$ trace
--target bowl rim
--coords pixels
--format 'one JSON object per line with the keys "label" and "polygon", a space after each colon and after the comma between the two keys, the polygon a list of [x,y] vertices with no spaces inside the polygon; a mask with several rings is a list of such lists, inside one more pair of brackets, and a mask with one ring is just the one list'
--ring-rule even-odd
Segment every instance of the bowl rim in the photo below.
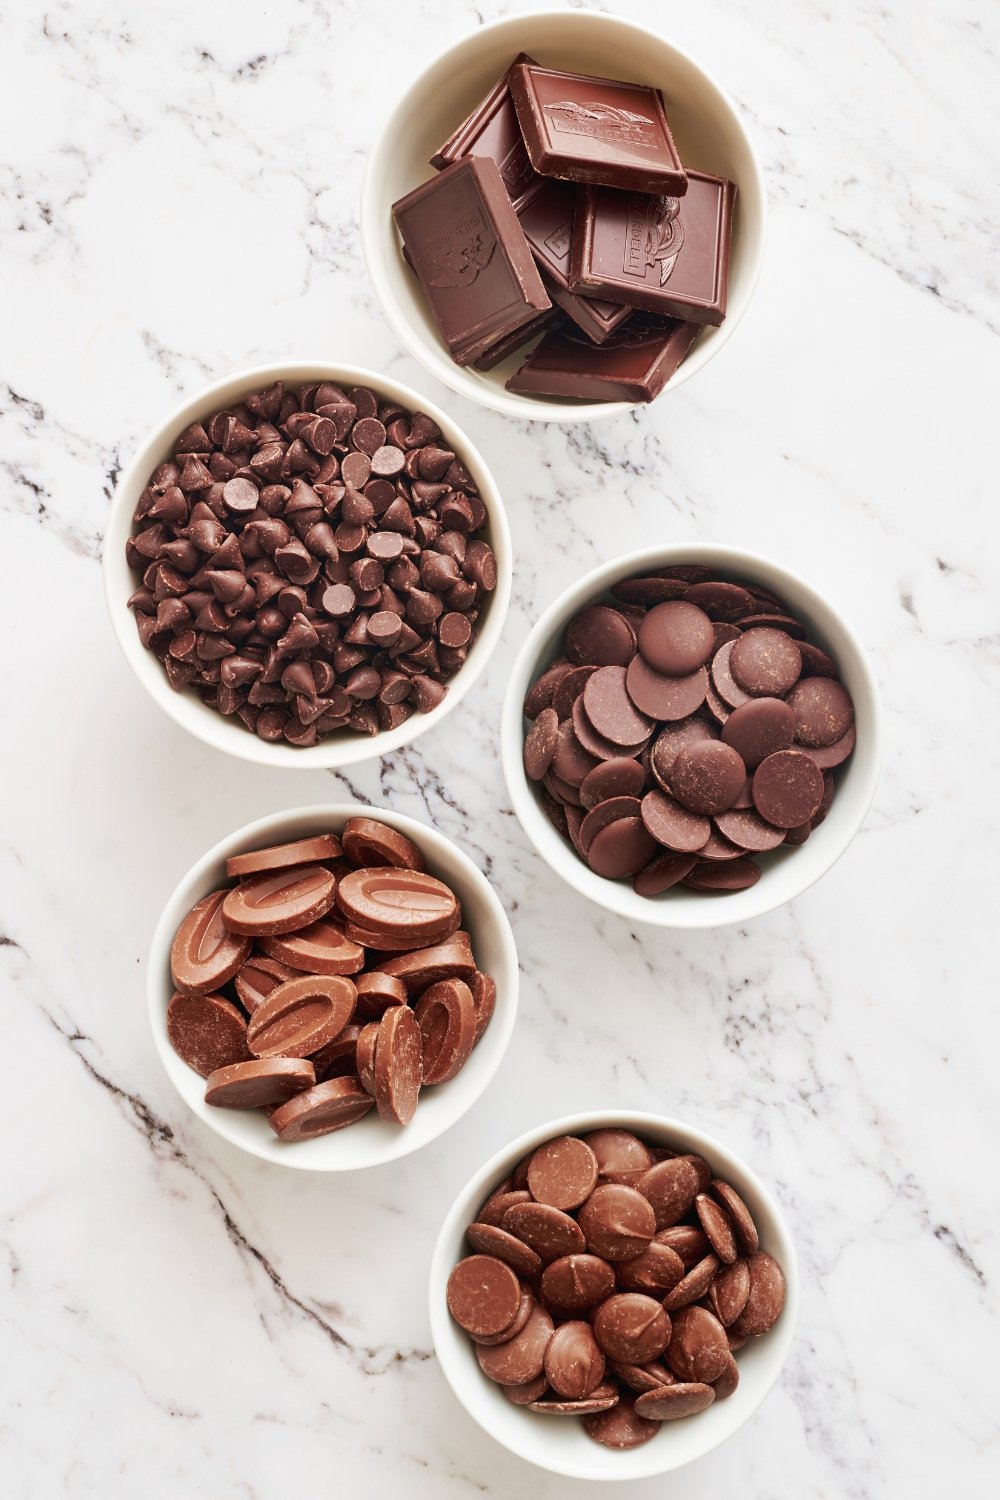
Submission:
{"label": "bowl rim", "polygon": [[[480,450],[454,418],[412,386],[362,366],[303,356],[242,367],[195,390],[145,433],[117,481],[106,520],[102,549],[102,572],[105,600],[115,638],[132,672],[146,692],[179,727],[213,749],[251,763],[297,770],[338,770],[398,751],[441,722],[464,698],[482,675],[499,641],[509,608],[513,571],[513,550],[506,510],[498,486]],[[490,544],[496,557],[498,577],[468,659],[450,680],[443,701],[428,713],[415,713],[396,729],[373,735],[332,735],[311,747],[266,743],[240,724],[238,728],[190,693],[175,693],[156,658],[143,647],[126,601],[135,586],[135,575],[124,558],[125,537],[132,534],[132,512],[146,479],[170,441],[188,424],[257,385],[266,385],[278,379],[293,387],[325,379],[341,384],[368,385],[386,398],[431,417],[475,479],[486,510]]]}
{"label": "bowl rim", "polygon": [[417,94],[427,71],[474,39],[509,27],[556,21],[565,26],[576,26],[583,17],[589,25],[603,24],[665,47],[703,79],[731,115],[748,152],[748,179],[754,183],[761,222],[756,243],[748,245],[746,295],[743,307],[721,325],[707,352],[684,361],[667,383],[661,396],[677,390],[709,364],[718,355],[736,331],[750,307],[761,276],[768,239],[768,197],[763,166],[753,135],[732,95],[692,53],[662,33],[631,19],[601,12],[552,8],[500,17],[463,33],[422,67],[382,123],[368,152],[362,182],[359,221],[362,255],[369,280],[384,317],[408,352],[432,375],[452,390],[477,404],[516,419],[564,423],[584,422],[642,410],[642,402],[580,402],[573,405],[548,396],[530,401],[487,382],[473,381],[448,355],[417,335],[376,267],[374,247],[380,232],[381,209],[377,201],[377,182],[382,177],[382,158],[389,153],[389,138],[395,136],[398,122],[404,123],[414,114],[413,96]]}
{"label": "bowl rim", "polygon": [[[429,1316],[435,1352],[446,1381],[466,1412],[492,1439],[534,1466],[568,1477],[605,1483],[652,1477],[677,1470],[715,1450],[736,1433],[753,1416],[778,1381],[794,1337],[799,1307],[799,1273],[794,1241],[784,1213],[774,1193],[743,1158],[715,1136],[678,1118],[642,1110],[604,1108],[577,1112],[535,1126],[496,1152],[472,1175],[456,1195],[442,1223],[433,1249],[428,1279]],[[486,1195],[526,1153],[556,1135],[584,1133],[618,1126],[640,1134],[644,1131],[679,1139],[736,1178],[737,1191],[750,1198],[751,1212],[761,1202],[774,1226],[774,1234],[767,1236],[769,1252],[778,1260],[786,1280],[786,1301],[778,1324],[768,1337],[776,1333],[781,1355],[771,1378],[763,1381],[759,1394],[731,1431],[679,1463],[652,1462],[657,1446],[655,1440],[632,1452],[630,1472],[620,1475],[605,1475],[570,1463],[546,1464],[511,1446],[485,1426],[465,1398],[457,1351],[464,1348],[465,1335],[453,1323],[446,1308],[445,1289],[454,1261],[449,1245],[458,1237]]]}
{"label": "bowl rim", "polygon": [[[394,810],[353,801],[296,806],[260,817],[230,832],[201,854],[174,885],[162,908],[148,946],[146,983],[147,1017],[158,1060],[181,1101],[200,1122],[230,1146],[279,1167],[324,1174],[365,1170],[395,1162],[428,1146],[456,1124],[477,1103],[495,1075],[508,1050],[518,1013],[519,967],[515,941],[507,913],[491,883],[462,847],[435,828]],[[465,888],[463,899],[474,893],[486,914],[477,918],[479,925],[490,925],[502,951],[505,983],[498,979],[495,1009],[483,1039],[490,1036],[491,1048],[482,1055],[483,1078],[468,1100],[430,1135],[408,1145],[406,1126],[390,1138],[389,1149],[366,1162],[319,1162],[308,1152],[288,1152],[277,1139],[259,1145],[239,1139],[226,1127],[231,1112],[188,1099],[178,1080],[182,1069],[199,1078],[172,1050],[165,1027],[166,1006],[173,989],[169,979],[169,950],[180,920],[197,898],[192,893],[206,884],[212,868],[229,855],[269,838],[279,843],[291,825],[304,822],[340,827],[350,817],[370,817],[386,823],[418,843],[432,865],[443,850],[458,863]],[[338,1131],[319,1140],[336,1139]],[[304,836],[287,832],[286,837]]]}
{"label": "bowl rim", "polygon": [[[692,541],[663,544],[627,552],[581,575],[548,605],[530,630],[511,667],[501,713],[501,758],[506,785],[518,821],[536,850],[557,876],[593,903],[631,921],[674,930],[704,930],[736,924],[762,916],[798,898],[832,868],[850,846],[870,810],[880,774],[883,751],[882,709],[877,680],[862,642],[846,618],[822,590],[798,572],[763,554],[722,543]],[[614,581],[651,568],[686,563],[718,563],[719,571],[734,573],[745,567],[752,576],[758,568],[779,575],[834,619],[846,640],[870,701],[872,719],[862,756],[856,749],[852,758],[860,790],[855,824],[830,854],[791,894],[773,895],[765,874],[738,904],[706,898],[694,914],[681,915],[674,901],[637,898],[629,885],[595,876],[558,834],[538,806],[523,768],[522,703],[535,662],[543,656],[571,611],[601,597]]]}

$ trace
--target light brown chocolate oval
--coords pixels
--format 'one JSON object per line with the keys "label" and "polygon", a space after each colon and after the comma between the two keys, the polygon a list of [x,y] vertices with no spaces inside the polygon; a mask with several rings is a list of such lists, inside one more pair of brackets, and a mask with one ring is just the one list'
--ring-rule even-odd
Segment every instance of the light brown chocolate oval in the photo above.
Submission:
{"label": "light brown chocolate oval", "polygon": [[254,1013],[249,1024],[247,1037],[249,1049],[258,1057],[307,1057],[334,1039],[350,1020],[355,1006],[356,992],[352,981],[344,976],[303,975],[277,987]]}
{"label": "light brown chocolate oval", "polygon": [[287,934],[263,936],[261,946],[267,955],[302,972],[321,974],[352,975],[360,972],[366,963],[363,947],[348,938],[343,928],[337,923],[328,919],[320,919]]}
{"label": "light brown chocolate oval", "polygon": [[209,1075],[206,1083],[205,1102],[217,1107],[236,1108],[259,1108],[279,1104],[316,1084],[316,1077],[313,1062],[302,1059],[274,1058],[243,1062],[220,1068]]}
{"label": "light brown chocolate oval", "polygon": [[171,972],[176,989],[185,994],[204,994],[219,988],[235,975],[250,956],[251,943],[249,938],[230,932],[224,923],[222,909],[228,893],[225,889],[210,894],[197,903],[182,921],[172,941],[170,958]]}
{"label": "light brown chocolate oval", "polygon": [[419,871],[380,866],[360,868],[343,877],[336,891],[337,904],[350,921],[375,933],[402,934],[422,938],[438,935],[451,925],[459,908],[456,897],[449,887],[429,874]]}
{"label": "light brown chocolate oval", "polygon": [[378,1025],[374,1063],[375,1099],[380,1116],[401,1125],[407,1124],[415,1112],[421,1085],[422,1069],[420,1028],[412,1011],[407,1005],[390,1008]]}
{"label": "light brown chocolate oval", "polygon": [[281,1141],[289,1143],[315,1138],[353,1124],[371,1109],[373,1101],[355,1077],[340,1077],[329,1080],[299,1094],[270,1112],[269,1123]]}
{"label": "light brown chocolate oval", "polygon": [[187,995],[174,993],[167,1007],[167,1033],[174,1050],[190,1067],[206,1078],[218,1069],[249,1060],[250,1054],[247,1045],[247,1024],[237,1008],[219,994]]}
{"label": "light brown chocolate oval", "polygon": [[467,933],[460,931],[446,942],[415,951],[410,951],[380,962],[380,970],[401,979],[411,997],[421,994],[430,984],[442,979],[456,977],[468,981],[477,970]]}
{"label": "light brown chocolate oval", "polygon": [[275,988],[290,979],[298,977],[302,971],[295,970],[292,966],[266,956],[254,954],[245,963],[235,977],[235,987],[238,999],[248,1013],[252,1015]]}
{"label": "light brown chocolate oval", "polygon": [[434,1085],[446,1082],[456,1076],[470,1056],[474,1044],[476,1027],[476,1013],[471,991],[461,979],[441,980],[426,989],[413,1009],[420,1030],[422,1042],[423,1084]]}
{"label": "light brown chocolate oval", "polygon": [[390,1006],[407,1003],[406,989],[401,980],[378,970],[369,970],[356,976],[354,981],[357,989],[357,1002],[356,1015],[363,1020],[378,1020]]}
{"label": "light brown chocolate oval", "polygon": [[752,1215],[745,1201],[730,1184],[720,1179],[714,1179],[711,1183],[711,1190],[730,1216],[740,1248],[745,1252],[753,1252],[759,1248],[759,1237]]}
{"label": "light brown chocolate oval", "polygon": [[227,859],[226,871],[229,878],[241,878],[254,874],[291,868],[340,858],[341,852],[341,843],[333,833],[326,833],[258,850],[240,853]]}
{"label": "light brown chocolate oval", "polygon": [[422,853],[414,842],[396,829],[375,820],[364,817],[354,817],[345,823],[342,835],[344,852],[354,865],[361,867],[387,866],[423,871],[426,867]]}
{"label": "light brown chocolate oval", "polygon": [[289,932],[318,920],[333,906],[337,884],[336,877],[323,865],[310,865],[249,877],[226,894],[222,909],[223,920],[231,931],[256,936],[267,936]]}

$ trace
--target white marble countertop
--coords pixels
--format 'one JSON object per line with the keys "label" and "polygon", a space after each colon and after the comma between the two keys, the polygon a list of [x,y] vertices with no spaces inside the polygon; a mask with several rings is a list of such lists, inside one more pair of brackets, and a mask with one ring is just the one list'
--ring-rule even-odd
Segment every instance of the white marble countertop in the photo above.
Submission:
{"label": "white marble countertop", "polygon": [[[719,75],[751,118],[769,178],[772,241],[761,289],[740,333],[707,372],[654,408],[589,428],[519,427],[447,394],[401,351],[365,285],[355,217],[365,150],[406,71],[468,27],[510,9],[494,0],[272,3],[55,0],[6,7],[0,26],[0,531],[5,690],[2,945],[3,1165],[0,1171],[0,1491],[11,1500],[354,1495],[459,1500],[471,1493],[561,1500],[579,1487],[528,1468],[479,1432],[447,1390],[429,1348],[425,1270],[442,1211],[482,1158],[527,1126],[572,1109],[618,1104],[675,1113],[723,1137],[776,1188],[797,1237],[804,1283],[799,1333],[784,1377],[755,1419],[705,1462],[633,1493],[794,1500],[996,1493],[996,1081],[997,559],[995,438],[998,361],[996,76],[1000,20],[989,0],[715,2],[667,9],[633,0],[610,8],[666,27]],[[110,487],[141,434],[184,394],[232,368],[303,351],[384,368],[448,405],[488,457],[508,504],[516,554],[515,599],[502,645],[484,680],[446,725],[408,752],[344,776],[271,772],[228,761],[186,737],[146,699],[117,651],[104,613],[98,558]],[[749,543],[807,574],[849,614],[870,648],[885,696],[888,758],[873,813],[845,859],[796,904],[742,929],[684,936],[627,928],[558,885],[512,819],[499,770],[495,730],[508,665],[539,609],[586,567],[631,545],[688,538]],[[520,1023],[498,1078],[461,1127],[398,1166],[327,1183],[268,1167],[225,1147],[189,1117],[156,1061],[144,1012],[145,945],[165,896],[196,855],[230,828],[273,809],[351,794],[433,821],[488,871],[511,916],[524,970]]]}

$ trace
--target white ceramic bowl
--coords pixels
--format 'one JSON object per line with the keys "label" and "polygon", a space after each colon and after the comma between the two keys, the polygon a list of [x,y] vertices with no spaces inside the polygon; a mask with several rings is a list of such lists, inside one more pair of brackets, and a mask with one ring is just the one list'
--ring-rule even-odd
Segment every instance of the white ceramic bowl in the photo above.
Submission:
{"label": "white ceramic bowl", "polygon": [[[519,1456],[555,1473],[581,1479],[634,1480],[670,1472],[716,1449],[750,1418],[777,1380],[787,1356],[797,1316],[798,1278],[793,1242],[777,1202],[746,1163],[711,1136],[679,1121],[644,1112],[604,1110],[575,1115],[536,1127],[499,1152],[470,1180],[449,1210],[435,1246],[429,1277],[430,1319],[436,1353],[447,1380],[464,1408],[492,1437]],[[447,1281],[454,1265],[469,1251],[463,1235],[488,1195],[530,1151],[554,1136],[584,1133],[611,1126],[622,1126],[659,1145],[703,1155],[718,1176],[730,1182],[746,1201],[760,1233],[761,1247],[777,1258],[786,1279],[786,1302],[780,1318],[768,1335],[749,1341],[737,1354],[741,1380],[734,1395],[692,1418],[663,1424],[658,1434],[642,1447],[622,1452],[612,1451],[589,1440],[578,1421],[544,1416],[513,1405],[479,1369],[471,1340],[451,1319],[446,1302]]]}
{"label": "white ceramic bowl", "polygon": [[[778,907],[804,892],[842,856],[862,823],[873,798],[881,762],[881,712],[876,680],[860,640],[833,604],[801,578],[760,555],[721,545],[684,543],[637,551],[605,564],[582,577],[551,604],[532,629],[513,666],[502,711],[501,748],[506,782],[517,817],[540,854],[565,881],[597,904],[632,921],[672,928],[702,929],[743,922]],[[612,599],[608,590],[619,580],[669,565],[708,564],[723,577],[754,582],[778,594],[808,627],[810,637],[835,659],[855,707],[857,745],[850,759],[836,771],[837,792],[829,815],[802,846],[774,851],[760,857],[761,877],[751,889],[727,894],[705,894],[678,887],[654,898],[637,896],[629,882],[607,880],[593,873],[552,825],[542,807],[538,784],[528,780],[521,760],[525,727],[521,704],[529,686],[561,651],[563,630],[570,617],[586,604]]]}
{"label": "white ceramic bowl", "polygon": [[[212,747],[245,760],[271,766],[309,770],[341,768],[396,751],[439,723],[463,698],[478,679],[499,639],[508,607],[511,583],[512,553],[507,519],[498,489],[480,453],[448,415],[414,389],[364,368],[304,360],[245,369],[205,387],[174,410],[145,440],[121,476],[113,498],[103,548],[103,572],[106,599],[114,632],[128,663],[146,691],[176,723]],[[279,379],[292,388],[329,379],[347,389],[360,385],[370,386],[387,400],[427,414],[438,424],[447,443],[468,468],[478,487],[488,518],[482,534],[496,554],[498,582],[481,611],[478,633],[464,665],[450,681],[445,698],[432,712],[414,714],[396,729],[369,737],[344,730],[328,736],[312,747],[296,747],[285,742],[268,743],[249,732],[237,717],[226,717],[203,703],[194,690],[173,691],[158,659],[142,645],[127,600],[137,586],[137,578],[126,562],[125,547],[137,501],[153,469],[170,456],[176,438],[189,425]]]}
{"label": "white ceramic bowl", "polygon": [[[165,1070],[186,1104],[217,1135],[248,1153],[281,1166],[321,1172],[345,1171],[394,1161],[431,1142],[460,1119],[485,1090],[504,1056],[515,1022],[518,991],[518,963],[512,932],[504,909],[488,880],[459,848],[430,827],[390,810],[357,804],[337,804],[306,807],[265,817],[236,830],[201,857],[179,883],[165,905],[152,939],[147,980],[149,1013],[154,1042]],[[496,1005],[490,1024],[461,1072],[450,1082],[422,1091],[415,1116],[405,1128],[382,1121],[374,1111],[352,1126],[307,1142],[280,1143],[261,1112],[211,1107],[204,1102],[204,1080],[176,1055],[166,1033],[166,1009],[173,991],[169,961],[172,939],[183,917],[201,897],[227,883],[224,863],[231,854],[300,838],[321,831],[340,832],[346,820],[359,815],[377,819],[411,838],[426,855],[429,870],[451,886],[462,904],[464,927],[470,933],[477,962],[497,983]]]}
{"label": "white ceramic bowl", "polygon": [[520,50],[553,67],[653,85],[662,90],[671,129],[684,165],[731,178],[738,185],[726,320],[720,328],[706,329],[665,389],[676,389],[703,368],[725,346],[746,311],[759,278],[766,240],[766,195],[761,166],[747,128],[733,101],[696,59],[654,31],[620,18],[591,11],[564,9],[511,17],[479,28],[448,49],[423,70],[397,102],[369,154],[362,192],[361,215],[362,246],[370,279],[387,318],[400,339],[432,374],[468,398],[515,418],[573,422],[632,411],[630,403],[583,402],[518,394],[505,390],[505,381],[524,358],[523,349],[487,373],[454,364],[441,338],[417,280],[403,262],[390,205],[434,173],[428,159],[500,77]]}

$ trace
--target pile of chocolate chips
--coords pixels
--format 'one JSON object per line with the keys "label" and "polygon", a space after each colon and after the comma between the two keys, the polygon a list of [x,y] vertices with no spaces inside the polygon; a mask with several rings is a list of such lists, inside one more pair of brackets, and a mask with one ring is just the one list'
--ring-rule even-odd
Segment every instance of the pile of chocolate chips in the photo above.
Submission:
{"label": "pile of chocolate chips", "polygon": [[542,803],[551,821],[596,873],[612,880],[631,876],[636,893],[652,897],[679,883],[696,891],[723,893],[745,889],[759,880],[760,868],[751,855],[803,843],[828,813],[836,787],[831,771],[849,757],[855,745],[854,707],[831,656],[807,639],[806,628],[775,595],[753,583],[721,579],[705,566],[673,566],[615,584],[612,601],[586,607],[569,620],[564,650],[526,694],[524,764],[528,777],[542,783]]}
{"label": "pile of chocolate chips", "polygon": [[774,1327],[785,1303],[785,1280],[779,1264],[760,1247],[758,1231],[744,1199],[700,1157],[651,1146],[626,1129],[605,1128],[581,1138],[560,1136],[539,1147],[492,1193],[465,1234],[474,1253],[457,1263],[446,1291],[451,1315],[475,1342],[478,1364],[513,1403],[544,1415],[582,1418],[585,1432],[597,1443],[616,1449],[635,1448],[655,1436],[661,1423],[694,1415],[735,1392],[740,1377],[734,1351]]}
{"label": "pile of chocolate chips", "polygon": [[138,502],[125,555],[143,580],[129,600],[142,642],[161,660],[172,688],[195,688],[205,703],[240,720],[264,740],[308,746],[341,729],[373,735],[441,702],[447,681],[466,661],[484,599],[497,585],[495,555],[480,534],[488,516],[471,476],[429,417],[383,401],[368,387],[345,392],[329,381],[290,392],[279,382],[187,428],[177,440],[173,457],[156,468]]}
{"label": "pile of chocolate chips", "polygon": [[372,818],[349,818],[340,837],[327,833],[232,856],[226,872],[237,883],[208,894],[184,917],[171,946],[171,971],[176,990],[167,1008],[167,1033],[176,1053],[207,1081],[205,1101],[219,1107],[264,1109],[278,1138],[287,1143],[313,1138],[355,1123],[375,1105],[381,1118],[404,1126],[414,1116],[421,1087],[448,1082],[464,1066],[489,1023],[497,996],[494,980],[478,970],[457,897],[448,885],[427,873],[421,852],[409,838]]}

